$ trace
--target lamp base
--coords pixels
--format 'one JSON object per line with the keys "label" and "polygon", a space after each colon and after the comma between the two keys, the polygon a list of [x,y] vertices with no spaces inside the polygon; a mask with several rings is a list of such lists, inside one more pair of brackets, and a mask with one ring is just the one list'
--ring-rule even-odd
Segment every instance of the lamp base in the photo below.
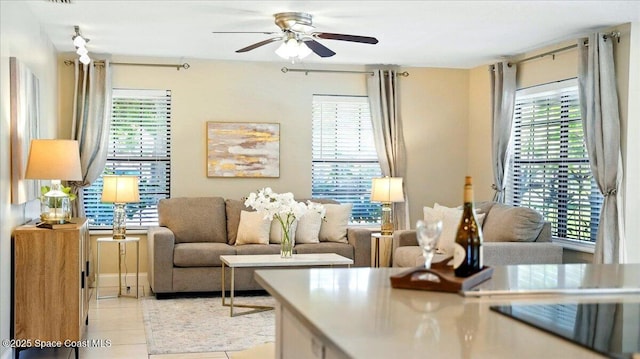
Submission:
{"label": "lamp base", "polygon": [[71,217],[71,212],[70,197],[65,193],[60,190],[59,180],[56,184],[52,180],[52,189],[40,197],[41,211],[40,218],[42,222],[50,224],[63,224],[69,221]]}
{"label": "lamp base", "polygon": [[381,209],[381,235],[392,235],[394,230],[392,215],[392,202],[383,202]]}
{"label": "lamp base", "polygon": [[112,239],[117,240],[121,240],[126,239],[126,220],[125,203],[115,203],[114,206],[113,231]]}

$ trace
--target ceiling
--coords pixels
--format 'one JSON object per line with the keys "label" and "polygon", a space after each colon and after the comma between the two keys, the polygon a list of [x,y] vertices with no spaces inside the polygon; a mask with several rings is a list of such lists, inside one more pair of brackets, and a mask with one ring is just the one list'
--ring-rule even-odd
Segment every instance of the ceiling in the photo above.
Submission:
{"label": "ceiling", "polygon": [[286,62],[273,53],[279,44],[273,43],[245,53],[235,53],[238,49],[274,36],[262,34],[214,34],[213,31],[279,31],[273,20],[273,14],[286,11],[308,12],[313,15],[313,23],[317,31],[372,36],[379,40],[377,46],[333,40],[317,40],[338,54],[330,58],[321,58],[313,54],[303,60],[301,64],[393,64],[407,66],[470,68],[567,40],[575,39],[597,30],[624,23],[640,21],[640,1],[337,1],[241,1],[101,0],[27,0],[29,6],[59,52],[70,52],[74,50],[71,39],[74,25],[79,25],[82,35],[90,39],[87,48],[92,53],[103,53],[112,55],[165,57],[184,60],[196,58],[221,60]]}

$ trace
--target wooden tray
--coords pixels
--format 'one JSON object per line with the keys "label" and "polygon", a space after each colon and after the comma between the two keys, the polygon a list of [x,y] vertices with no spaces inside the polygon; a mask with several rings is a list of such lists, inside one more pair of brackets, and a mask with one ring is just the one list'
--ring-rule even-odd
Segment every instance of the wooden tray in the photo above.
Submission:
{"label": "wooden tray", "polygon": [[446,265],[452,259],[450,257],[442,261],[436,263],[432,263],[431,269],[426,269],[422,266],[412,268],[390,277],[392,287],[394,288],[452,292],[458,292],[467,290],[491,278],[494,268],[485,266],[481,271],[465,278],[455,276],[453,267]]}

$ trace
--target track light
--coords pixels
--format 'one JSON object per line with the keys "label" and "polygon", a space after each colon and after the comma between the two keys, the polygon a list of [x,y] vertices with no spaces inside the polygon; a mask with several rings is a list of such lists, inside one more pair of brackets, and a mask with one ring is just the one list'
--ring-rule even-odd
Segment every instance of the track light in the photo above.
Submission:
{"label": "track light", "polygon": [[83,37],[80,33],[79,25],[74,26],[75,35],[72,37],[73,43],[76,48],[76,53],[80,56],[79,61],[84,64],[89,64],[91,60],[88,55],[88,51],[86,48],[86,43],[90,40]]}

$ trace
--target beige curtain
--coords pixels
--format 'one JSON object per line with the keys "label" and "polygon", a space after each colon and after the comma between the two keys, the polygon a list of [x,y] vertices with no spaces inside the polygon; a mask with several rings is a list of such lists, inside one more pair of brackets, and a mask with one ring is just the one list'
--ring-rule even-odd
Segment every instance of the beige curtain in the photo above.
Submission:
{"label": "beige curtain", "polygon": [[83,177],[82,181],[71,182],[72,190],[78,198],[73,202],[72,211],[75,217],[84,217],[83,194],[82,188],[90,185],[102,174],[106,162],[111,108],[111,75],[109,61],[105,60],[103,65],[96,65],[92,63],[85,65],[75,60],[75,79],[72,132],[71,138],[79,141],[81,165]]}
{"label": "beige curtain", "polygon": [[604,199],[601,210],[596,240],[596,247],[594,255],[594,263],[625,263],[625,241],[622,221],[623,217],[622,201],[619,197],[618,190],[622,182],[623,174],[620,145],[620,124],[613,52],[613,40],[605,34],[596,33],[578,41],[579,57],[578,75],[581,111],[585,136],[585,143],[593,176]]}
{"label": "beige curtain", "polygon": [[367,78],[367,91],[370,104],[375,146],[382,172],[384,176],[403,178],[403,187],[405,201],[400,203],[393,203],[394,229],[409,229],[409,200],[406,194],[407,183],[406,170],[406,153],[401,119],[399,113],[397,77],[397,72],[393,69],[375,69],[372,76]]}

